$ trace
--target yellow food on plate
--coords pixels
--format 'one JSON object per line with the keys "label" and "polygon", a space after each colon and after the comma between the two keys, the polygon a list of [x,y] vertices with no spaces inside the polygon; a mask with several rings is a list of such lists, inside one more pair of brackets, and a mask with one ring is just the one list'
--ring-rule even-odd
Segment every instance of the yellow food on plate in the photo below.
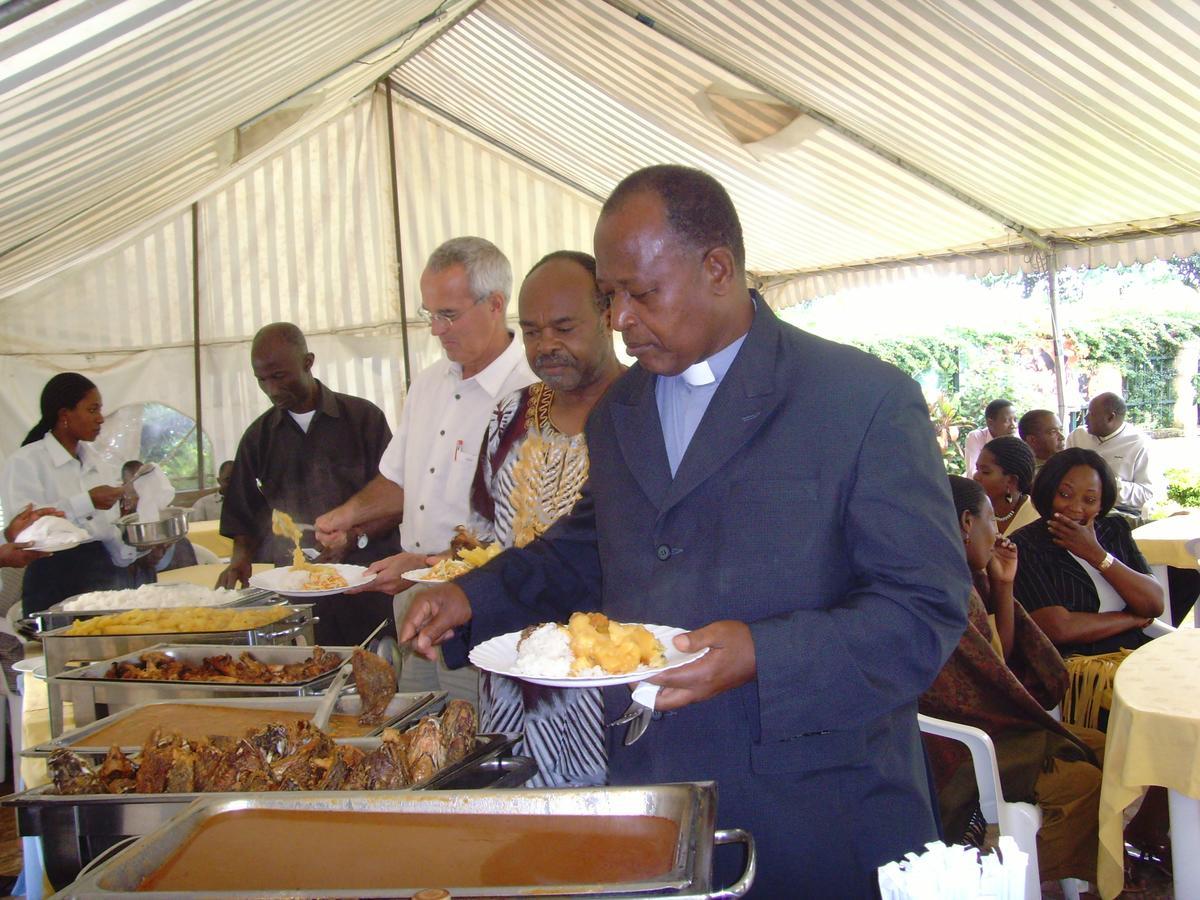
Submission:
{"label": "yellow food on plate", "polygon": [[348,582],[332,565],[312,563],[308,560],[300,546],[302,531],[289,514],[279,510],[272,510],[272,529],[274,533],[291,540],[294,544],[292,569],[309,573],[308,578],[298,589],[307,591],[330,590],[349,586]]}
{"label": "yellow food on plate", "polygon": [[238,610],[197,607],[184,607],[165,609],[141,609],[77,620],[64,634],[72,636],[240,631],[260,627],[285,617],[292,612],[287,606],[268,607]]}
{"label": "yellow food on plate", "polygon": [[609,674],[619,675],[633,672],[642,666],[654,668],[665,665],[664,649],[660,641],[641,624],[624,624],[610,619],[602,613],[576,613],[572,614],[567,627],[573,659],[570,670],[572,675],[581,675],[597,667]]}
{"label": "yellow food on plate", "polygon": [[430,580],[450,580],[484,564],[499,555],[503,548],[499,542],[494,542],[488,545],[459,549],[456,558],[441,560],[431,568],[425,577]]}

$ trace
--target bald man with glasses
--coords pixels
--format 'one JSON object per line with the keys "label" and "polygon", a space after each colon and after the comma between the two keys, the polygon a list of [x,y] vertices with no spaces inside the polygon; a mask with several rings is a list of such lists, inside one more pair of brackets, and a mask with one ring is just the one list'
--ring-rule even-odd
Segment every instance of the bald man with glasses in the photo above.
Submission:
{"label": "bald man with glasses", "polygon": [[[389,515],[402,514],[401,537],[404,552],[372,563],[370,570],[378,574],[370,589],[398,594],[413,586],[401,574],[425,566],[426,555],[443,552],[450,544],[456,526],[470,521],[469,494],[486,425],[499,400],[539,380],[527,363],[522,343],[507,328],[505,315],[512,287],[511,265],[499,248],[479,237],[459,237],[443,243],[430,257],[420,279],[422,306],[420,312],[443,347],[446,356],[417,375],[409,389],[398,428],[380,462],[378,475],[352,499],[316,519],[317,539],[328,546],[337,543],[359,523],[378,518],[382,509]],[[406,688],[441,687],[472,700],[473,677],[447,683],[444,671],[421,670],[422,661],[411,661],[402,683]],[[401,614],[408,599],[398,600]]]}

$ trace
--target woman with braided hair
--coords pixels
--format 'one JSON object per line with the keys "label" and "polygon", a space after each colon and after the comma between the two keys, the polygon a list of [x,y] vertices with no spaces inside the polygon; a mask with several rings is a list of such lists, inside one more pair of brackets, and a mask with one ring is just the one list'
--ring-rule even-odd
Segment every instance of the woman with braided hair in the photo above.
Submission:
{"label": "woman with braided hair", "polygon": [[981,450],[973,477],[985,490],[993,509],[999,534],[1010,534],[1038,518],[1037,511],[1029,499],[1036,463],[1032,449],[1021,439],[1013,436],[1004,436],[992,440]]}

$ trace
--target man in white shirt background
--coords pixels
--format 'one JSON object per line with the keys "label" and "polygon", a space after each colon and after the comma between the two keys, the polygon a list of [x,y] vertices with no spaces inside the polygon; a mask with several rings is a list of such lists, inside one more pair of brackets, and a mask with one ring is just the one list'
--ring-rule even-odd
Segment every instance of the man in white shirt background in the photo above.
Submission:
{"label": "man in white shirt background", "polygon": [[1002,398],[992,400],[985,409],[985,425],[968,433],[965,444],[965,477],[972,477],[975,471],[977,461],[982,448],[994,438],[1015,434],[1017,426],[1017,417],[1011,401]]}
{"label": "man in white shirt background", "polygon": [[[380,462],[379,474],[351,499],[316,519],[317,540],[331,546],[358,523],[384,515],[402,514],[401,537],[404,552],[379,560],[369,568],[378,575],[370,589],[394,593],[406,591],[395,603],[399,619],[407,609],[411,585],[402,573],[426,566],[426,557],[448,549],[456,526],[470,522],[469,496],[486,425],[499,400],[538,380],[528,364],[522,344],[507,328],[505,315],[512,288],[511,264],[499,249],[480,237],[461,237],[446,241],[432,253],[420,278],[422,313],[447,355],[417,375],[410,386],[398,427]],[[474,701],[477,675],[472,668],[453,672],[414,657],[405,662],[401,690],[440,688]]]}
{"label": "man in white shirt background", "polygon": [[1067,440],[1067,447],[1080,447],[1098,452],[1106,461],[1118,480],[1119,491],[1116,509],[1135,515],[1144,515],[1155,500],[1163,479],[1154,466],[1151,447],[1152,439],[1135,425],[1126,422],[1127,407],[1124,400],[1116,393],[1106,392],[1090,399],[1085,425],[1075,429]]}

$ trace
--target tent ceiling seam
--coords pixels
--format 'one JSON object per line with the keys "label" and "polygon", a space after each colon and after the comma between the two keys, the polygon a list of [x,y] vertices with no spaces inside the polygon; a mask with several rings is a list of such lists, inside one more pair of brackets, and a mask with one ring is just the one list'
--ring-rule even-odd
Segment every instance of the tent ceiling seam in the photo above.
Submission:
{"label": "tent ceiling seam", "polygon": [[876,142],[820,111],[774,84],[756,76],[694,41],[670,26],[661,23],[623,0],[602,0],[608,5],[621,12],[665,38],[762,91],[791,106],[876,156],[915,176],[936,189],[998,222],[1041,250],[1049,249],[1049,242],[1037,230],[1016,220]]}
{"label": "tent ceiling seam", "polygon": [[468,122],[392,79],[391,84],[394,93],[418,105],[460,129],[559,183],[601,204],[606,198],[585,187],[549,166],[536,160]]}

